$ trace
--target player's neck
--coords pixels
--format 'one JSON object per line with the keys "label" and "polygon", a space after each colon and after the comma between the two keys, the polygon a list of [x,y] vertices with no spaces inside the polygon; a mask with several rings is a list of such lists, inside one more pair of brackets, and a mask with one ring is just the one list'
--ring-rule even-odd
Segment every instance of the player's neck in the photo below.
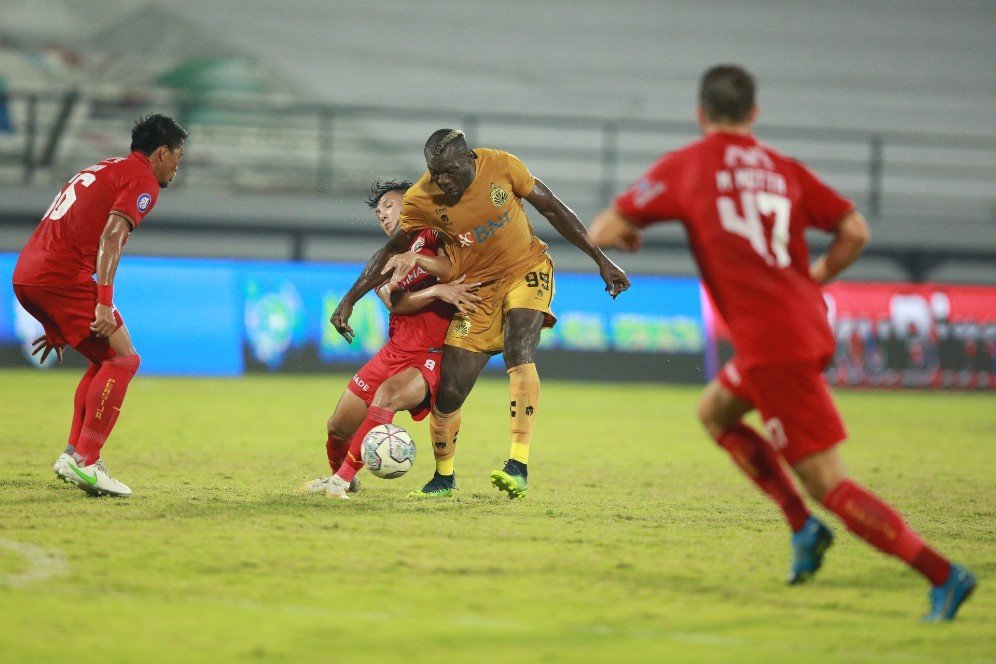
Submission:
{"label": "player's neck", "polygon": [[702,128],[705,135],[710,135],[720,133],[741,136],[752,136],[752,123],[743,124],[708,123],[706,123]]}

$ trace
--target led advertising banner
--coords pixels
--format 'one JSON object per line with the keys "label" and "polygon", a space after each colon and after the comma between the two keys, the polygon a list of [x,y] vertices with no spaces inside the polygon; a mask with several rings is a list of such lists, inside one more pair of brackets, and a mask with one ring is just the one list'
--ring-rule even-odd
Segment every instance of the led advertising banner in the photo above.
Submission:
{"label": "led advertising banner", "polygon": [[[123,258],[115,282],[115,300],[142,358],[143,374],[239,375],[245,372],[314,371],[355,368],[372,356],[387,340],[388,312],[376,296],[369,294],[356,304],[349,322],[357,335],[350,345],[329,325],[329,316],[361,270],[362,265],[133,257]],[[643,276],[634,276],[632,288],[614,301],[604,291],[604,284],[596,274],[556,273],[554,307],[559,323],[542,334],[540,361],[545,376],[586,379],[645,379],[700,382],[704,380],[703,355],[706,348],[700,285],[696,279]],[[41,326],[18,305],[9,285],[16,256],[0,254],[0,277],[8,286],[0,290],[0,363],[10,366],[35,364],[29,355],[30,341],[41,334]],[[67,353],[67,365],[82,366],[83,362],[75,353]],[[504,368],[499,354],[488,364],[493,371]]]}
{"label": "led advertising banner", "polygon": [[[996,389],[996,288],[989,286],[926,284],[836,282],[823,291],[838,348],[826,375],[832,385],[862,387],[897,387],[971,389]],[[728,331],[707,300],[704,315],[709,343],[706,354],[710,377],[732,353]]]}

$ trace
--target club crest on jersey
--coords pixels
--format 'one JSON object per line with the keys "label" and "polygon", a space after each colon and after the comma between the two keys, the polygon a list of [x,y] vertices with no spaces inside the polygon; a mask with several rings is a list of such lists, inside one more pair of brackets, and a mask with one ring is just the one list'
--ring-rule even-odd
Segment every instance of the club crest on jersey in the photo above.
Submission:
{"label": "club crest on jersey", "polygon": [[139,211],[143,212],[147,211],[152,202],[152,198],[150,194],[146,193],[143,193],[138,196],[136,204]]}
{"label": "club crest on jersey", "polygon": [[493,205],[500,208],[507,204],[510,194],[498,185],[493,182],[491,182],[490,197]]}
{"label": "club crest on jersey", "polygon": [[412,252],[417,252],[421,250],[425,245],[425,241],[424,237],[420,236],[412,243],[410,250]]}
{"label": "club crest on jersey", "polygon": [[454,336],[461,337],[466,337],[470,334],[471,325],[470,320],[462,318],[453,318],[453,325],[452,329]]}

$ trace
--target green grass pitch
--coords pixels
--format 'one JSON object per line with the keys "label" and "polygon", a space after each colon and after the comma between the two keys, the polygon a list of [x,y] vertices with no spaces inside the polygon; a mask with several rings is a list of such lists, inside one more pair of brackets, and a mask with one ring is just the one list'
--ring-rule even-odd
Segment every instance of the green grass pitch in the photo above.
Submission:
{"label": "green grass pitch", "polygon": [[426,425],[398,416],[419,445],[415,469],[403,478],[385,482],[363,472],[364,491],[348,503],[295,492],[302,481],[326,473],[323,426],[348,377],[343,375],[216,380],[137,377],[104,457],[113,473],[136,491],[130,500],[94,499],[56,480],[50,468],[65,443],[76,373],[2,370],[0,386],[0,661],[9,662],[70,661],[490,662],[996,662],[996,520],[996,410],[992,394],[842,392],[837,397],[852,435],[842,451],[852,473],[897,507],[927,540],[977,573],[981,586],[953,624],[927,625],[917,622],[926,609],[926,582],[898,561],[880,554],[847,534],[830,516],[839,537],[817,579],[802,588],[785,586],[790,540],[779,515],[700,431],[694,416],[697,389],[652,385],[590,384],[545,381],[531,458],[530,493],[524,502],[509,502],[489,486],[488,474],[508,456],[507,380],[483,378],[465,406],[457,460],[459,498],[438,503],[406,500],[433,472]]}

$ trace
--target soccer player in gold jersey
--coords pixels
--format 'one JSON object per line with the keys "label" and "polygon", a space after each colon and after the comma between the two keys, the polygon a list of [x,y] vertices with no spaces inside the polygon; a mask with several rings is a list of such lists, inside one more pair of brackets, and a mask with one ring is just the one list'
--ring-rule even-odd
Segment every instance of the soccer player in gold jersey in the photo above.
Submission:
{"label": "soccer player in gold jersey", "polygon": [[423,259],[406,250],[416,229],[433,228],[443,235],[453,275],[466,275],[467,282],[479,282],[481,302],[469,313],[455,316],[450,326],[443,349],[441,382],[430,418],[430,432],[437,466],[433,478],[416,495],[439,497],[451,496],[455,487],[454,458],[461,407],[491,355],[502,351],[510,381],[511,453],[503,468],[491,473],[492,484],[515,499],[526,494],[528,454],[539,402],[540,383],[534,360],[541,329],[556,322],[550,307],[555,289],[553,267],[546,244],[536,237],[525,213],[523,199],[529,202],[562,236],[594,259],[609,295],[614,298],[631,285],[625,273],[592,244],[581,220],[512,154],[487,148],[469,149],[463,131],[442,128],[431,135],[424,148],[427,171],[404,196],[400,225],[384,247],[370,258],[359,277],[332,314],[330,321],[348,342],[355,336],[348,322],[354,304],[370,289],[383,283],[386,274],[399,279]]}

